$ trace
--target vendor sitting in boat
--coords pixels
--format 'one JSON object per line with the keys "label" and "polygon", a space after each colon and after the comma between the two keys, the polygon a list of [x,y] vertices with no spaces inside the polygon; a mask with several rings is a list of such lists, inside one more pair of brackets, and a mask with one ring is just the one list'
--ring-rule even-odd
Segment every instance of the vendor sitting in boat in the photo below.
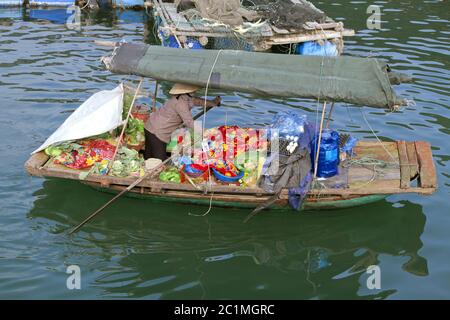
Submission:
{"label": "vendor sitting in boat", "polygon": [[[205,106],[205,99],[195,97],[191,94],[200,89],[199,87],[193,85],[183,84],[175,84],[169,92],[172,96],[159,110],[152,112],[149,118],[145,124],[145,150],[144,159],[157,158],[163,160],[167,159],[166,147],[171,138],[172,133],[184,123],[187,128],[194,129],[194,122],[191,111],[193,106]],[[209,108],[216,106],[220,106],[221,100],[219,95],[213,100],[206,100],[206,107]]]}

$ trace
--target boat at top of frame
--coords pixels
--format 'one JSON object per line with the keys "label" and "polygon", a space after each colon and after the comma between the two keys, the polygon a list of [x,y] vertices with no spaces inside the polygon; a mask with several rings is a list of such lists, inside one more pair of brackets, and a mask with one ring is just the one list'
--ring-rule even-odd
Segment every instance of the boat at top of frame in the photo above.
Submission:
{"label": "boat at top of frame", "polygon": [[[184,11],[174,3],[162,0],[147,0],[147,7],[151,7],[158,27],[158,35],[165,46],[200,49],[206,47],[209,42],[213,49],[243,49],[247,51],[268,51],[272,46],[289,45],[296,45],[290,52],[301,54],[334,55],[341,55],[343,48],[343,37],[354,36],[354,30],[344,28],[344,23],[335,21],[308,1],[304,0],[289,0],[284,2],[293,6],[293,10],[308,10],[314,15],[324,17],[319,21],[314,21],[313,17],[308,21],[291,26],[279,25],[269,19],[262,18],[253,23],[245,21],[240,25],[230,25],[218,18],[214,19],[205,16],[205,10],[188,9]],[[197,8],[203,9],[194,1]],[[245,6],[241,9],[247,10]]]}

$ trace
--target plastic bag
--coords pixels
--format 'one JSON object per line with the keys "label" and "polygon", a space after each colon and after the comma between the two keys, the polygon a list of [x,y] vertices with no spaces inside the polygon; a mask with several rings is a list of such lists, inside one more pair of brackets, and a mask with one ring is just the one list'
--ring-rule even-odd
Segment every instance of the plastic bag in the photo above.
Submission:
{"label": "plastic bag", "polygon": [[306,115],[296,113],[291,111],[283,112],[277,114],[274,118],[270,126],[271,132],[271,139],[280,137],[285,138],[290,135],[297,136],[301,136],[305,131],[305,126],[307,122]]}

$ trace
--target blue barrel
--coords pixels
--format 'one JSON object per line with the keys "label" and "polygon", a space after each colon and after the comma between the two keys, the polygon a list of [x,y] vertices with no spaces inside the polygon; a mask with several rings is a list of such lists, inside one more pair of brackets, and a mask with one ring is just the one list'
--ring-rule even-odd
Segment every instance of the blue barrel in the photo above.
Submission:
{"label": "blue barrel", "polygon": [[296,48],[295,52],[300,55],[327,56],[339,56],[336,44],[333,43],[329,41],[326,41],[322,44],[316,41],[307,41],[309,42],[300,43]]}
{"label": "blue barrel", "polygon": [[[328,129],[324,129],[322,132],[322,136],[320,148],[319,153],[317,173],[317,177],[321,177],[326,178],[334,176],[338,173],[339,157],[339,136],[338,132]],[[314,172],[315,162],[315,153],[317,148],[318,140],[318,132],[315,137],[311,143],[311,155],[312,169]]]}

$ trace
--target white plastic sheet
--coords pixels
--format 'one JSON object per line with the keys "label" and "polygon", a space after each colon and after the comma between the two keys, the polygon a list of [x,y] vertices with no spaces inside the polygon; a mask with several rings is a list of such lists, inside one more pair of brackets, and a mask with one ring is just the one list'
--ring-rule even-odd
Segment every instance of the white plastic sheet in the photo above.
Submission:
{"label": "white plastic sheet", "polygon": [[94,94],[72,113],[58,129],[37,149],[33,153],[39,152],[51,145],[67,141],[80,139],[105,133],[116,128],[122,124],[123,96],[124,90],[122,84],[112,90],[105,90]]}

